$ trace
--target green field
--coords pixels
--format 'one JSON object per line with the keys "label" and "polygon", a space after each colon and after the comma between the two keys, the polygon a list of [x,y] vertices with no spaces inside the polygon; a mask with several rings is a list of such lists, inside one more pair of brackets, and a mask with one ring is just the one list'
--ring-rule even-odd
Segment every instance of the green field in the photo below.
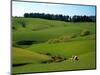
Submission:
{"label": "green field", "polygon": [[[96,29],[96,24],[93,22],[76,22],[78,23],[70,22],[66,22],[53,20],[49,20],[36,18],[12,18],[12,58],[12,73],[16,74],[19,73],[26,73],[43,72],[60,71],[64,71],[86,69],[95,69],[96,67]],[[73,61],[69,59],[73,56],[78,56],[79,58],[79,60],[77,61]],[[53,59],[51,58],[55,58],[55,60]]]}

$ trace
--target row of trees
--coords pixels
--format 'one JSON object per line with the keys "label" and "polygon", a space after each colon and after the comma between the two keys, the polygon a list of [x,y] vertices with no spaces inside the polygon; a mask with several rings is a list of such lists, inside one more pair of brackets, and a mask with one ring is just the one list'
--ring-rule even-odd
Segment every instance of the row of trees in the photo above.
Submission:
{"label": "row of trees", "polygon": [[68,22],[95,22],[96,21],[96,17],[94,16],[85,16],[87,15],[81,16],[75,15],[71,17],[71,16],[59,14],[60,15],[55,14],[57,15],[52,14],[38,13],[25,13],[24,16],[26,18],[40,18],[52,20],[58,20]]}

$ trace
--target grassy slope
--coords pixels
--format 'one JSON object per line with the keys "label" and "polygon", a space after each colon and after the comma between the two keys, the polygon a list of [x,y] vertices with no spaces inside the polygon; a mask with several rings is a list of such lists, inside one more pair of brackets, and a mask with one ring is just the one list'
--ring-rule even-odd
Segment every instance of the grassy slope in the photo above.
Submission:
{"label": "grassy slope", "polygon": [[34,63],[40,63],[41,61],[45,61],[50,59],[48,56],[36,53],[37,52],[32,52],[24,49],[18,48],[12,48],[12,56],[13,64],[20,64],[29,63],[27,64]]}
{"label": "grassy slope", "polygon": [[[49,39],[53,38],[57,38],[64,35],[65,36],[69,36],[73,33],[76,33],[78,35],[82,32],[81,31],[86,29],[90,31],[91,35],[86,36],[82,37],[79,36],[75,38],[72,39],[72,41],[68,42],[52,44],[44,43],[38,44],[34,44],[25,50],[28,50],[29,52],[44,53],[49,53],[53,55],[60,56],[68,58],[72,56],[72,55],[76,55],[79,56],[80,60],[76,63],[76,62],[74,63],[68,60],[59,63],[41,64],[31,64],[23,66],[17,67],[13,67],[13,73],[18,73],[33,72],[37,72],[54,71],[65,70],[80,69],[84,69],[95,68],[95,24],[93,23],[69,23],[58,21],[45,20],[41,19],[24,18],[16,19],[18,18],[14,18],[15,22],[17,20],[23,19],[21,20],[25,20],[27,23],[28,24],[26,28],[23,28],[14,22],[16,24],[12,24],[18,28],[17,30],[13,31],[13,40],[15,41],[27,39],[30,40],[43,41],[47,41]],[[37,29],[34,31],[32,31],[32,29]],[[23,59],[20,60],[24,60],[24,57]],[[17,55],[19,53],[18,51]],[[14,56],[16,54],[15,52]],[[18,59],[19,61],[19,56]],[[33,60],[32,62],[34,62]],[[34,54],[33,55],[34,57]],[[43,57],[44,59],[44,56]]]}
{"label": "grassy slope", "polygon": [[72,63],[74,62],[70,61],[69,60],[58,63],[44,64],[33,64],[35,65],[31,64],[19,67],[13,68],[13,73],[22,73],[37,72],[41,72],[56,71],[60,71],[69,70],[73,70],[88,69],[94,69],[96,65],[95,64],[95,52],[90,52],[79,56],[80,58],[80,60],[76,62]]}
{"label": "grassy slope", "polygon": [[[86,29],[90,31],[92,35],[94,32],[95,34],[95,24],[93,23],[68,23],[60,21],[55,21],[47,20],[39,19],[25,18],[18,18],[20,19],[15,18],[14,17],[15,22],[14,23],[16,23],[16,22],[18,23],[17,21],[21,19],[22,20],[24,20],[25,21],[27,25],[25,29],[24,27],[25,30],[21,30],[19,29],[23,27],[18,27],[18,30],[14,31],[13,34],[13,39],[14,41],[23,40],[31,40],[35,41],[33,40],[38,41],[47,41],[48,39],[55,38],[65,35],[68,36],[72,34],[73,33],[77,34],[82,33],[80,32]],[[33,30],[31,29],[36,27],[38,30],[38,28],[41,30],[33,31],[31,31]],[[47,28],[42,28],[40,29],[40,27],[44,27],[45,25],[49,27]],[[21,26],[20,24],[18,25],[13,24],[13,26]]]}
{"label": "grassy slope", "polygon": [[66,43],[52,44],[50,45],[49,43],[48,45],[44,44],[40,44],[36,46],[37,45],[32,46],[29,48],[27,49],[31,49],[29,50],[43,53],[47,52],[52,54],[53,55],[68,57],[68,58],[72,56],[72,55],[76,55],[79,56],[80,61],[79,59],[79,61],[74,63],[69,60],[64,61],[59,63],[43,64],[31,64],[19,67],[17,67],[13,68],[13,73],[21,73],[34,72],[38,72],[53,71],[57,71],[66,70],[70,70],[85,69],[91,69],[95,68],[95,48],[94,44],[95,46],[95,42],[94,40],[90,41],[92,40],[87,41],[88,40],[84,41],[80,41],[76,42],[78,41]]}
{"label": "grassy slope", "polygon": [[82,54],[88,52],[95,51],[95,40],[84,40],[82,41],[75,41],[62,43],[52,44],[48,44],[46,43],[42,44],[34,45],[28,48],[28,50],[34,51],[42,53],[43,52],[44,53],[45,52],[50,53],[54,55],[56,55],[60,56],[58,55],[66,57],[71,57],[73,55],[77,55]]}

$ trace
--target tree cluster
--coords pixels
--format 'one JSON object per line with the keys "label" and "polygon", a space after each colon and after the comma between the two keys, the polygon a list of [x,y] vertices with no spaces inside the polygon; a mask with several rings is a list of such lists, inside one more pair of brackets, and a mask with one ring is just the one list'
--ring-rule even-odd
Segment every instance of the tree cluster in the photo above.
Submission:
{"label": "tree cluster", "polygon": [[87,15],[81,16],[76,15],[72,17],[72,22],[95,22],[96,21],[96,17],[94,16],[85,16]]}
{"label": "tree cluster", "polygon": [[59,14],[54,15],[56,14],[52,14],[38,13],[25,13],[24,16],[26,18],[39,18],[52,20],[56,20],[68,22],[95,22],[96,21],[96,17],[94,16],[88,16],[84,15],[84,16],[75,15],[71,17],[72,16]]}

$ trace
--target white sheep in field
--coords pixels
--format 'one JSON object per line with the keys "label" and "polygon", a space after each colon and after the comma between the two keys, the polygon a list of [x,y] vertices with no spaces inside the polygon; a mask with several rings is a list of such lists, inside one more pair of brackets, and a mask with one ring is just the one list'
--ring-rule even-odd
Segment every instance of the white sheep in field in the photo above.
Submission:
{"label": "white sheep in field", "polygon": [[74,56],[74,60],[78,61],[79,59],[79,57],[78,56]]}
{"label": "white sheep in field", "polygon": [[70,58],[68,59],[72,61],[75,62],[73,61],[78,61],[79,59],[79,57],[77,56],[73,56]]}

